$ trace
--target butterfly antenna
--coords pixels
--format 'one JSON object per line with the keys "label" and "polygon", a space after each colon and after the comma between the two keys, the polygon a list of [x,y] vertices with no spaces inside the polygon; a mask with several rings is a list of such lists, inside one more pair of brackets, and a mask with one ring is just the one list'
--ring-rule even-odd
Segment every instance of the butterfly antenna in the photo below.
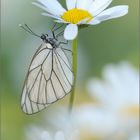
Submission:
{"label": "butterfly antenna", "polygon": [[26,24],[24,24],[24,26],[21,24],[19,24],[19,28],[20,27],[26,31],[27,32],[31,34],[32,35],[36,36],[40,38],[40,36],[33,32],[30,27]]}

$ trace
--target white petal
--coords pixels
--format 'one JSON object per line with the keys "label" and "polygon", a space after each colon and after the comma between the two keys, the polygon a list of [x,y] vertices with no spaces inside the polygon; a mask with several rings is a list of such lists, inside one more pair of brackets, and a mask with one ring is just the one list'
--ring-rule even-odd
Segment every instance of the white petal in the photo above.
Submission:
{"label": "white petal", "polygon": [[95,16],[101,12],[106,8],[109,6],[112,1],[113,0],[94,0],[90,7],[88,11],[90,12],[88,13],[91,13]]}
{"label": "white petal", "polygon": [[33,2],[32,3],[32,4],[44,10],[49,14],[52,15],[51,13],[52,12],[48,10],[50,9],[46,9],[48,8],[43,5],[39,3]]}
{"label": "white petal", "polygon": [[64,12],[66,11],[60,4],[57,0],[37,0],[42,4],[54,15],[60,16],[63,15]]}
{"label": "white petal", "polygon": [[70,24],[66,26],[64,33],[64,38],[67,40],[71,40],[75,39],[78,33],[78,26],[74,24]]}
{"label": "white petal", "polygon": [[93,2],[93,0],[77,0],[76,8],[77,6],[77,8],[87,10]]}
{"label": "white petal", "polygon": [[61,19],[58,20],[54,20],[54,22],[61,23],[69,23]]}
{"label": "white petal", "polygon": [[[56,132],[54,139],[55,140],[65,140],[64,133],[61,131],[57,131],[59,132]],[[46,140],[47,140],[47,139],[46,138]]]}
{"label": "white petal", "polygon": [[45,131],[43,131],[41,135],[41,140],[51,140],[51,136],[50,136],[49,132]]}
{"label": "white petal", "polygon": [[76,24],[79,24],[77,25],[83,24],[87,24],[87,22],[89,19],[90,18],[86,18],[84,19]]}
{"label": "white petal", "polygon": [[128,6],[127,5],[123,5],[121,6],[116,6],[108,9],[104,11],[96,17],[98,20],[103,21],[111,19],[120,17],[126,15],[128,12]]}
{"label": "white petal", "polygon": [[67,9],[70,10],[68,9],[72,9],[76,7],[76,0],[66,0]]}
{"label": "white petal", "polygon": [[102,23],[101,22],[101,21],[97,19],[94,19],[92,20],[86,24],[94,25]]}
{"label": "white petal", "polygon": [[54,18],[60,20],[61,20],[61,18],[57,16],[47,13],[42,13],[42,15]]}
{"label": "white petal", "polygon": [[34,2],[32,2],[32,4],[48,12],[49,12],[47,8],[41,4]]}

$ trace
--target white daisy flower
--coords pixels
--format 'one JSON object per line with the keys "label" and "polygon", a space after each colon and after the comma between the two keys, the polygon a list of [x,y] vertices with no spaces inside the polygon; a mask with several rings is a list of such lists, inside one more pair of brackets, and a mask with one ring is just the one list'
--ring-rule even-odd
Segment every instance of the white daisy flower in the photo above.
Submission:
{"label": "white daisy flower", "polygon": [[102,76],[103,74],[103,80],[100,80],[96,78],[91,79],[88,84],[87,87],[88,90],[90,94],[93,98],[97,98],[103,105],[108,107],[113,111],[121,111],[119,110],[125,111],[121,108],[123,107],[127,109],[129,109],[129,106],[131,111],[138,110],[139,102],[139,74],[137,70],[130,64],[127,62],[121,62],[120,64],[116,65],[111,64],[106,66],[103,70]]}
{"label": "white daisy flower", "polygon": [[134,133],[130,138],[129,140],[139,140],[140,136],[139,134],[139,130],[138,132]]}
{"label": "white daisy flower", "polygon": [[48,131],[46,131],[40,128],[38,128],[34,126],[33,128],[33,126],[29,128],[26,134],[26,139],[29,140],[66,140],[63,132],[62,131],[58,131],[54,133],[53,134]]}
{"label": "white daisy flower", "polygon": [[[99,102],[96,104],[95,102],[88,104],[81,105],[77,105],[70,116],[67,110],[67,107],[57,107],[51,114],[47,113],[42,120],[43,122],[41,128],[34,126],[27,130],[27,140],[86,140],[96,139],[101,140],[138,140],[139,136],[138,137],[139,117],[139,78],[138,71],[132,66],[128,62],[123,62],[118,65],[107,65],[103,70],[103,80],[92,79],[88,84],[88,89],[91,95],[94,99],[97,98]],[[51,126],[51,128],[48,127]]]}
{"label": "white daisy flower", "polygon": [[116,65],[111,64],[106,66],[103,70],[103,75],[102,73],[103,78],[104,79],[100,80],[96,78],[91,79],[88,84],[87,88],[90,94],[93,98],[94,100],[97,99],[102,107],[106,109],[111,113],[115,115],[119,120],[121,129],[122,132],[129,131],[137,130],[139,122],[139,75],[138,70],[133,67],[132,65],[127,62],[121,62],[120,64]]}
{"label": "white daisy flower", "polygon": [[70,134],[72,135],[68,137],[63,131],[59,131],[59,130],[55,132],[47,131],[42,128],[36,127],[37,126],[33,126],[29,128],[26,130],[26,140],[77,140],[77,132],[72,134]]}
{"label": "white daisy flower", "polygon": [[120,17],[126,15],[128,12],[128,7],[127,5],[123,5],[117,6],[107,9],[106,9],[110,4],[113,1],[111,0],[66,0],[67,10],[62,7],[60,3],[56,0],[38,0],[38,3],[34,2],[32,3],[35,5],[41,8],[47,12],[41,14],[55,19],[55,22],[62,23],[66,23],[67,25],[64,32],[64,38],[67,40],[72,40],[77,37],[78,31],[78,25],[95,25],[100,23],[103,21],[111,19]]}

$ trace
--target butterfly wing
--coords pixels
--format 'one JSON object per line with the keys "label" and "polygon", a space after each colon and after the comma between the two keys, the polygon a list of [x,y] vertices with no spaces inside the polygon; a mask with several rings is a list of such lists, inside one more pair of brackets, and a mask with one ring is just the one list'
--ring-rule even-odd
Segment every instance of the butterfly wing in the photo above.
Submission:
{"label": "butterfly wing", "polygon": [[50,44],[45,43],[41,45],[41,46],[37,51],[34,56],[31,62],[28,72],[25,82],[22,95],[21,102],[22,109],[25,113],[30,114],[36,113],[48,106],[50,104],[62,98],[70,92],[72,88],[73,80],[73,74],[72,70],[71,65],[69,62],[69,59],[66,54],[62,48],[58,48],[48,49],[50,48]]}

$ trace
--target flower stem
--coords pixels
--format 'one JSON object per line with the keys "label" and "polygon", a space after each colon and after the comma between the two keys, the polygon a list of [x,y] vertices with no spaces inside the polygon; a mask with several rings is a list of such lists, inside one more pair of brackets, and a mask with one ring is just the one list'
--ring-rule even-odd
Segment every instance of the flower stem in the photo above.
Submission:
{"label": "flower stem", "polygon": [[75,93],[76,82],[77,70],[77,50],[78,42],[78,38],[75,38],[72,43],[72,47],[73,57],[72,63],[74,78],[73,87],[70,97],[69,109],[70,113],[71,113],[74,101]]}

